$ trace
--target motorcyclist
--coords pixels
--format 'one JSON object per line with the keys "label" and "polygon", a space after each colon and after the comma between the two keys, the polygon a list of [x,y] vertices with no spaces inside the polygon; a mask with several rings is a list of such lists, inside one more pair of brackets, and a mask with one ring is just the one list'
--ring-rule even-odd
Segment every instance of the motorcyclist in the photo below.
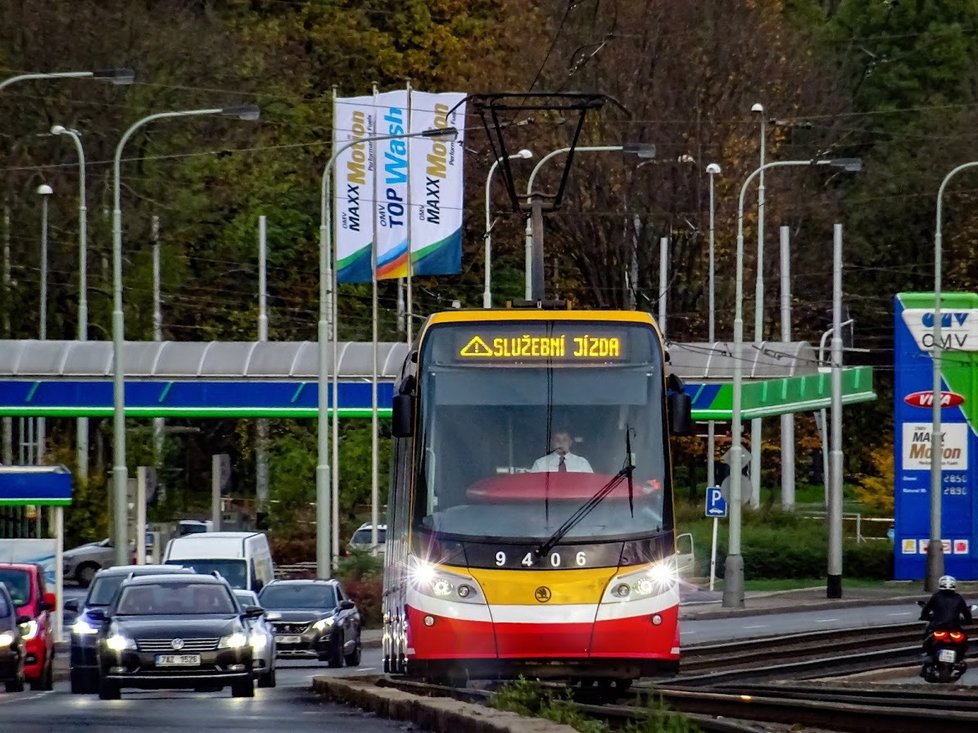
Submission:
{"label": "motorcyclist", "polygon": [[932,650],[932,630],[939,628],[953,630],[960,630],[963,624],[972,624],[973,620],[970,607],[956,590],[956,579],[949,575],[943,575],[938,582],[938,589],[921,609],[920,620],[928,622],[923,645],[923,652],[928,656]]}

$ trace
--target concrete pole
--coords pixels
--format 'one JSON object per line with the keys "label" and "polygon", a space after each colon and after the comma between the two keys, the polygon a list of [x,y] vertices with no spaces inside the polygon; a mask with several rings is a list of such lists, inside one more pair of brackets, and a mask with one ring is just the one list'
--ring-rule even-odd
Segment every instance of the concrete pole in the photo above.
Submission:
{"label": "concrete pole", "polygon": [[835,224],[833,242],[833,333],[831,345],[832,361],[831,384],[831,432],[830,441],[831,485],[828,510],[829,534],[827,585],[827,598],[842,598],[842,507],[843,495],[842,414],[841,392],[842,380],[842,347],[841,324],[842,292],[842,224]]}
{"label": "concrete pole", "polygon": [[221,508],[221,456],[215,453],[212,457],[212,466],[211,507],[213,530],[220,531],[222,515]]}
{"label": "concrete pole", "polygon": [[668,237],[660,237],[659,290],[658,325],[664,338],[667,330],[668,281],[668,247],[669,241]]}
{"label": "concrete pole", "polygon": [[[783,509],[792,510],[795,504],[795,459],[794,414],[783,414],[781,418],[781,492]],[[787,343],[791,341],[791,296],[790,273],[790,234],[789,227],[783,225],[780,229],[781,290],[781,341]]]}
{"label": "concrete pole", "polygon": [[[5,202],[3,211],[4,227],[3,250],[3,275],[2,279],[4,296],[3,331],[5,338],[11,338],[10,318],[11,302],[11,275],[10,252],[10,224],[11,220],[9,204]],[[2,462],[8,465],[13,465],[13,422],[11,417],[4,417],[2,421]]]}
{"label": "concrete pole", "polygon": [[544,277],[544,246],[543,239],[544,235],[543,224],[542,201],[539,195],[532,194],[531,216],[532,234],[532,262],[530,282],[531,286],[529,300],[538,301],[544,299],[545,288]]}
{"label": "concrete pole", "polygon": [[[268,457],[269,424],[267,419],[258,419],[257,424],[256,455],[256,511],[264,511],[267,506],[269,481]],[[263,343],[268,340],[267,293],[267,218],[264,214],[259,219],[259,233],[258,237],[259,251],[259,295],[258,340]]]}
{"label": "concrete pole", "polygon": [[[760,174],[758,180],[757,217],[758,218],[755,290],[755,310],[754,341],[758,343],[764,340],[763,333],[764,307],[764,241],[765,191],[764,171],[766,147],[766,118],[764,106],[757,102],[752,108],[752,112],[759,115],[760,148],[759,157]],[[763,442],[762,419],[756,418],[751,421],[751,455],[750,484],[751,488],[750,503],[754,509],[760,506],[760,478],[762,462]]]}
{"label": "concrete pole", "polygon": [[[706,171],[709,177],[709,262],[708,285],[709,293],[708,340],[712,346],[715,342],[715,187],[714,182],[715,176],[721,172],[720,166],[714,162],[707,166]],[[707,471],[707,480],[708,486],[716,486],[715,459],[715,421],[710,420],[708,424]]]}
{"label": "concrete pole", "polygon": [[146,501],[148,477],[148,466],[137,466],[136,513],[136,565],[142,565],[146,563]]}
{"label": "concrete pole", "polygon": [[[43,183],[37,190],[42,199],[41,257],[40,268],[40,310],[39,339],[43,341],[47,339],[48,261],[48,198],[53,192],[53,188]],[[46,420],[42,417],[36,420],[37,439],[36,460],[38,465],[43,464],[45,459],[46,445]],[[43,511],[39,507],[38,514],[38,531],[40,528],[40,521]],[[42,536],[39,530],[36,537]]]}
{"label": "concrete pole", "polygon": [[[159,216],[153,214],[151,222],[152,263],[153,285],[153,332],[154,342],[162,342],[161,276],[160,243],[160,223]],[[153,461],[159,476],[162,476],[162,470],[165,429],[165,418],[158,417],[153,419]]]}

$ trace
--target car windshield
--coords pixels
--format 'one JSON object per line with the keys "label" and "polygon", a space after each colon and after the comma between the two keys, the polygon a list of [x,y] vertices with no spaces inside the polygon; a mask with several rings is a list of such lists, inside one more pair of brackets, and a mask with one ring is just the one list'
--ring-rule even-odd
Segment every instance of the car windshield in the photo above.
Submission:
{"label": "car windshield", "polygon": [[5,584],[14,604],[18,606],[25,605],[30,599],[30,580],[28,571],[11,568],[0,568],[0,582]]}
{"label": "car windshield", "polygon": [[11,615],[11,611],[8,607],[8,605],[4,595],[0,593],[0,618],[4,618]]}
{"label": "car windshield", "polygon": [[234,601],[224,584],[184,583],[162,583],[158,584],[141,584],[123,588],[115,612],[120,615],[190,615],[213,614],[229,615],[237,612]]}
{"label": "car windshield", "polygon": [[326,585],[312,584],[308,585],[298,584],[272,585],[264,588],[259,597],[260,605],[265,608],[278,610],[301,609],[328,609],[336,607],[336,598],[333,588]]}
{"label": "car windshield", "polygon": [[257,596],[253,591],[243,590],[235,590],[234,594],[240,605],[245,606],[256,606],[260,605]]}
{"label": "car windshield", "polygon": [[[358,529],[354,534],[351,541],[351,544],[356,545],[370,545],[372,542],[372,532],[371,528],[366,528],[362,529]],[[378,544],[383,544],[386,540],[386,529],[377,529]]]}
{"label": "car windshield", "polygon": [[107,576],[97,576],[91,584],[85,605],[90,607],[101,606],[107,606],[111,603],[117,592],[119,587],[127,576],[123,575],[111,575]]}
{"label": "car windshield", "polygon": [[168,561],[166,565],[179,565],[191,568],[200,574],[208,575],[216,570],[234,589],[246,589],[248,584],[247,562],[242,559],[219,559],[201,558],[199,559],[183,559]]}

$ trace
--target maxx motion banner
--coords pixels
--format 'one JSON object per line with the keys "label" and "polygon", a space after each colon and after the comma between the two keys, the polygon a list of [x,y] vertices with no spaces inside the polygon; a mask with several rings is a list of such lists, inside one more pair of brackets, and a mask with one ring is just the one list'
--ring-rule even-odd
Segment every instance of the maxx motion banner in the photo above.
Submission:
{"label": "maxx motion banner", "polygon": [[[334,180],[333,193],[336,269],[337,282],[344,283],[370,282],[372,278],[372,252],[374,229],[374,150],[367,142],[355,145],[339,154],[334,163]],[[333,150],[352,141],[375,135],[375,123],[376,117],[373,96],[334,98],[334,121]]]}
{"label": "maxx motion banner", "polygon": [[457,274],[461,268],[461,246],[463,187],[464,97],[462,93],[437,94],[400,90],[371,96],[336,98],[334,106],[334,145],[365,137],[417,133],[427,129],[452,126],[460,131],[455,141],[420,138],[386,140],[354,147],[337,158],[334,200],[338,283],[370,282],[373,269],[371,246],[376,246],[377,279],[390,279],[415,275]]}
{"label": "maxx motion banner", "polygon": [[[930,532],[930,488],[933,391],[932,368],[934,314],[934,293],[900,293],[895,300],[894,465],[895,486],[894,567],[896,580],[924,579]],[[978,579],[978,477],[972,457],[978,455],[978,295],[967,293],[946,293],[942,295],[941,314],[942,347],[941,358],[941,533],[946,572],[961,579]]]}

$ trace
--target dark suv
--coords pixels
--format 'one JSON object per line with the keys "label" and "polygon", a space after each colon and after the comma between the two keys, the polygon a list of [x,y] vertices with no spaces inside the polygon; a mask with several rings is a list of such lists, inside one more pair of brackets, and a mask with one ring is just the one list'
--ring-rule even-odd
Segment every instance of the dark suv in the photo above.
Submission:
{"label": "dark suv", "polygon": [[43,566],[36,564],[0,563],[0,582],[5,584],[14,603],[18,617],[26,617],[20,625],[20,632],[25,642],[26,652],[24,668],[26,679],[34,690],[53,690],[53,680],[55,648],[52,612],[56,609],[56,599],[54,594],[47,591]]}
{"label": "dark suv", "polygon": [[197,574],[160,574],[129,578],[123,582],[109,607],[89,610],[89,617],[99,625],[97,644],[100,675],[99,698],[119,699],[121,688],[162,689],[192,688],[201,691],[217,691],[230,684],[233,697],[254,697],[253,659],[245,617],[259,617],[264,612],[259,606],[241,609],[226,581],[222,577]]}
{"label": "dark suv", "polygon": [[259,594],[259,600],[263,609],[280,612],[281,618],[274,621],[277,656],[314,657],[327,662],[330,667],[341,667],[345,663],[351,666],[359,666],[361,655],[361,619],[358,609],[337,580],[279,580],[268,583]]}
{"label": "dark suv", "polygon": [[0,679],[4,684],[7,692],[23,692],[25,681],[24,668],[25,646],[20,634],[19,623],[28,621],[26,616],[19,618],[15,605],[4,584],[0,582]]}
{"label": "dark suv", "polygon": [[193,570],[177,566],[145,565],[130,566],[115,566],[98,571],[91,580],[85,597],[81,604],[75,599],[65,602],[65,610],[78,614],[70,630],[70,685],[72,694],[97,693],[99,688],[99,675],[96,639],[100,624],[91,617],[91,610],[98,608],[105,609],[110,605],[123,582],[129,578],[155,574],[180,574],[193,573]]}

